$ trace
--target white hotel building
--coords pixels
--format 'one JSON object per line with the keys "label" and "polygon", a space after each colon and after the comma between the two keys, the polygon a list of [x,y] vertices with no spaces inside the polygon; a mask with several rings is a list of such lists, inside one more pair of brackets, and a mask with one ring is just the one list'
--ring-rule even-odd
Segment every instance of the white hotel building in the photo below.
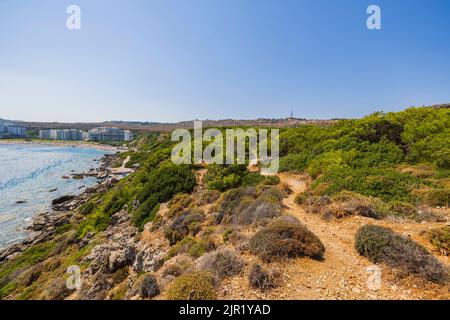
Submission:
{"label": "white hotel building", "polygon": [[67,130],[53,130],[55,129],[41,130],[39,131],[39,135],[40,139],[49,140],[77,141],[87,140],[94,141],[133,141],[133,136],[132,132],[128,130],[124,130],[116,128],[103,127],[93,129],[88,132],[84,132],[80,130],[73,129]]}
{"label": "white hotel building", "polygon": [[83,131],[75,129],[65,130],[58,130],[51,129],[47,130],[41,130],[39,131],[39,135],[40,139],[49,140],[53,140],[74,141],[82,141],[83,139]]}
{"label": "white hotel building", "polygon": [[123,130],[118,128],[110,127],[99,127],[101,128],[96,128],[89,131],[88,134],[88,139],[91,141],[132,141],[133,139],[133,135],[131,131],[127,130]]}
{"label": "white hotel building", "polygon": [[27,131],[26,127],[14,125],[15,124],[2,122],[1,124],[0,122],[0,136],[13,137],[25,137],[27,133]]}

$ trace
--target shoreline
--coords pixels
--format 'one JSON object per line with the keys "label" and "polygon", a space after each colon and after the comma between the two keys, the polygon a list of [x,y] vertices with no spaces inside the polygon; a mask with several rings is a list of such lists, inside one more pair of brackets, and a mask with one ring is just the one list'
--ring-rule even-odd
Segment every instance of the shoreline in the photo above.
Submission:
{"label": "shoreline", "polygon": [[[124,172],[120,170],[126,162],[119,168],[114,169],[111,165],[112,162],[118,159],[118,152],[114,153],[106,154],[99,159],[98,165],[95,169],[95,174],[85,173],[70,173],[70,179],[76,179],[75,176],[82,176],[81,180],[88,176],[96,177],[97,183],[92,186],[87,188],[80,193],[75,195],[66,195],[50,200],[51,205],[48,211],[37,213],[31,217],[29,222],[22,228],[26,235],[22,240],[4,245],[0,245],[0,264],[4,261],[27,249],[33,245],[49,239],[53,237],[56,228],[64,223],[69,221],[72,216],[72,211],[78,208],[88,200],[93,195],[98,194],[116,183],[123,177],[135,171],[131,169]],[[8,143],[4,143],[0,139],[0,144],[23,145],[27,144],[32,145],[38,144],[41,145],[48,145],[27,141],[8,141]],[[59,203],[51,203],[64,198],[68,198]],[[78,147],[93,147],[95,146],[85,144]],[[66,144],[59,144],[60,148],[66,146]]]}
{"label": "shoreline", "polygon": [[78,141],[66,141],[44,140],[33,140],[11,139],[0,139],[0,145],[21,145],[38,146],[61,147],[86,148],[112,152],[123,152],[128,151],[128,148],[122,147],[118,147],[107,145],[103,145],[90,142]]}

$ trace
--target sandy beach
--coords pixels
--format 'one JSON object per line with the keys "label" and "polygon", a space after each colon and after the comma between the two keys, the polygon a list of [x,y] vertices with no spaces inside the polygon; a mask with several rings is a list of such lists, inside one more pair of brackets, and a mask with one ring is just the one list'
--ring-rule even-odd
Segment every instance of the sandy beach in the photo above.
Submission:
{"label": "sandy beach", "polygon": [[79,141],[63,141],[41,140],[34,140],[12,139],[0,139],[0,145],[25,145],[38,146],[61,147],[86,148],[90,148],[100,150],[112,152],[122,152],[127,151],[127,148],[122,147],[118,147],[107,145],[99,144],[91,142]]}

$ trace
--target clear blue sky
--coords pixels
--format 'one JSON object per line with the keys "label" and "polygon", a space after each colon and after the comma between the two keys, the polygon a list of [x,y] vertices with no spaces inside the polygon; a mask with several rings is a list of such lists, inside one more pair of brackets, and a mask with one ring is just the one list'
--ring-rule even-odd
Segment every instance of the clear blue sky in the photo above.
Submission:
{"label": "clear blue sky", "polygon": [[[277,0],[94,0],[20,0],[0,0],[0,118],[45,121],[92,121],[115,120],[164,121],[232,118],[287,117],[292,109],[297,117],[315,118],[358,117],[379,110],[399,110],[409,106],[450,102],[450,1],[446,0]],[[82,12],[82,28],[79,32],[66,30],[66,7],[71,4],[80,5]],[[366,28],[366,10],[369,4],[378,4],[382,10],[382,31],[371,31]]]}

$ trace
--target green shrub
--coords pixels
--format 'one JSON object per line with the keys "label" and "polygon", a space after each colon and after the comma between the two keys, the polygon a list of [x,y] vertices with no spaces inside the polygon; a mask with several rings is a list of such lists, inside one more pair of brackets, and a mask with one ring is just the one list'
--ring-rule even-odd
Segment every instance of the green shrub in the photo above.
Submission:
{"label": "green shrub", "polygon": [[90,231],[94,233],[106,230],[110,222],[111,217],[107,214],[99,210],[87,216],[85,220],[82,221],[78,227],[77,232],[80,239],[84,238]]}
{"label": "green shrub", "polygon": [[333,195],[344,190],[352,191],[367,196],[377,197],[386,202],[394,201],[395,200],[412,203],[417,202],[418,198],[410,192],[413,190],[419,188],[424,185],[423,181],[417,178],[407,174],[403,174],[391,169],[371,169],[367,168],[365,169],[343,170],[333,171],[313,182],[312,189],[320,195]]}
{"label": "green shrub", "polygon": [[428,233],[428,237],[432,245],[444,255],[448,256],[449,254],[450,256],[450,226],[445,226],[445,227],[434,229],[429,232]]}
{"label": "green shrub", "polygon": [[[432,164],[436,169],[445,170],[450,169],[450,113],[449,109],[426,108],[411,108],[401,112],[384,114],[385,113],[375,113],[362,119],[352,120],[341,120],[327,126],[306,125],[284,130],[280,133],[280,171],[303,171],[307,168],[314,177],[337,168],[346,167],[350,169],[381,168],[389,168],[406,161],[410,164],[425,163]],[[330,155],[336,155],[335,159]]]}
{"label": "green shrub", "polygon": [[322,259],[325,251],[325,248],[320,240],[304,226],[292,217],[275,220],[263,229],[256,233],[250,240],[249,246],[252,253],[257,255],[265,261],[271,261],[278,258],[292,258],[305,256],[315,259]]}
{"label": "green shrub", "polygon": [[280,157],[280,162],[279,166],[280,172],[301,172],[305,170],[307,166],[307,162],[308,160],[309,154],[305,153],[302,153],[298,154],[289,154],[281,158]]}
{"label": "green shrub", "polygon": [[196,185],[196,178],[189,166],[182,165],[178,166],[172,165],[163,166],[151,172],[142,190],[137,197],[137,199],[141,204],[137,210],[133,212],[133,223],[142,229],[145,222],[148,222],[148,217],[152,214],[154,207],[161,203],[168,201],[176,194],[181,193],[191,193]]}
{"label": "green shrub", "polygon": [[172,198],[172,199],[169,204],[169,209],[168,213],[167,213],[169,217],[172,217],[181,213],[187,209],[189,208],[193,201],[192,197],[187,194],[181,193],[176,195]]}
{"label": "green shrub", "polygon": [[404,142],[402,140],[403,126],[400,124],[385,118],[382,114],[376,113],[360,120],[358,124],[359,129],[357,135],[360,140],[367,141],[371,143],[377,143],[385,139],[399,145],[400,145]]}
{"label": "green shrub", "polygon": [[356,235],[356,240],[355,244],[357,252],[366,257],[371,261],[377,263],[382,262],[391,267],[395,268],[404,274],[409,274],[418,276],[430,281],[438,283],[443,283],[447,281],[448,277],[447,272],[442,264],[423,247],[408,238],[396,234],[391,230],[387,228],[371,225],[366,225],[359,229]]}
{"label": "green shrub", "polygon": [[223,241],[226,242],[227,242],[231,234],[232,235],[234,231],[234,229],[232,228],[227,228],[223,233]]}
{"label": "green shrub", "polygon": [[387,167],[401,163],[405,159],[404,151],[402,147],[384,138],[383,138],[377,143],[371,143],[367,141],[361,142],[351,146],[354,148],[348,153],[346,155],[345,161],[350,168],[364,168]]}
{"label": "green shrub", "polygon": [[236,188],[240,186],[242,182],[242,178],[246,176],[248,173],[246,165],[217,165],[216,164],[208,166],[208,171],[205,176],[205,180],[207,184],[209,189],[224,191],[228,190],[232,188]]}
{"label": "green shrub", "polygon": [[254,187],[260,184],[265,180],[263,176],[258,173],[249,173],[242,177],[241,183],[242,187]]}
{"label": "green shrub", "polygon": [[404,131],[402,134],[402,138],[407,145],[409,152],[406,158],[411,162],[415,163],[422,162],[427,162],[431,163],[437,168],[445,169],[450,167],[450,113],[449,109],[423,108],[411,108],[399,113],[391,114],[391,116],[404,125]]}
{"label": "green shrub", "polygon": [[431,206],[450,206],[450,190],[448,189],[432,189],[427,192],[424,199],[425,203]]}
{"label": "green shrub", "polygon": [[307,200],[310,196],[307,192],[302,192],[298,194],[297,194],[294,199],[294,202],[299,205],[303,205],[305,204]]}
{"label": "green shrub", "polygon": [[274,203],[279,203],[284,199],[285,195],[285,194],[281,188],[277,187],[267,187],[263,189],[262,189],[260,193],[260,198],[263,198]]}
{"label": "green shrub", "polygon": [[265,185],[269,185],[274,186],[279,184],[280,182],[280,178],[277,176],[266,176],[264,180],[263,179],[263,184]]}
{"label": "green shrub", "polygon": [[139,293],[140,297],[144,299],[153,298],[160,294],[160,289],[158,285],[156,277],[154,275],[145,274],[141,276],[140,276],[133,286],[134,291],[136,291]]}
{"label": "green shrub", "polygon": [[333,170],[341,170],[348,167],[344,159],[343,151],[339,150],[340,151],[331,151],[318,156],[311,160],[308,166],[307,171],[311,177],[316,178],[320,175],[329,172]]}
{"label": "green shrub", "polygon": [[30,267],[36,265],[50,257],[54,254],[54,250],[57,245],[53,242],[44,242],[31,247],[11,260],[3,262],[0,266],[0,299],[1,299],[12,293],[17,287],[18,276],[25,270]]}
{"label": "green shrub", "polygon": [[217,296],[214,288],[212,275],[208,272],[201,271],[182,275],[174,280],[174,281],[168,288],[166,294],[166,298],[169,300],[215,300]]}
{"label": "green shrub", "polygon": [[96,205],[95,204],[93,201],[88,201],[79,208],[79,212],[84,215],[91,214],[95,208]]}
{"label": "green shrub", "polygon": [[188,253],[191,257],[196,259],[200,257],[208,251],[215,250],[216,246],[214,242],[210,237],[206,236],[203,237],[198,241],[194,238],[190,236],[187,236],[169,249],[166,259],[167,260],[179,254],[184,253]]}
{"label": "green shrub", "polygon": [[418,212],[415,206],[411,205],[411,204],[399,201],[394,201],[387,204],[387,209],[389,212],[391,216],[393,216],[401,218],[413,219],[414,220],[418,218]]}
{"label": "green shrub", "polygon": [[171,245],[173,245],[185,237],[190,234],[195,235],[199,230],[199,224],[204,221],[204,213],[201,209],[193,208],[188,210],[187,210],[175,218],[172,224],[166,230],[166,237],[169,241]]}

